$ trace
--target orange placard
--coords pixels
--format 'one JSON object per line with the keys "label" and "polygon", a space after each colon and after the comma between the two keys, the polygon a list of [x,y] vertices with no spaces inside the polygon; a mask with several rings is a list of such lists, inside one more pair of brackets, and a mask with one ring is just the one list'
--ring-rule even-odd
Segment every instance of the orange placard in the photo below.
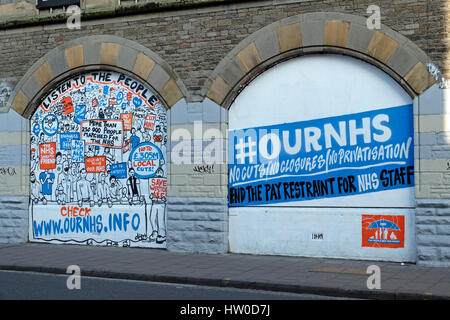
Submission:
{"label": "orange placard", "polygon": [[120,120],[122,118],[124,126],[124,130],[130,131],[132,128],[132,126],[133,114],[129,113],[124,113],[120,114]]}
{"label": "orange placard", "polygon": [[70,96],[64,98],[60,101],[63,103],[63,110],[65,115],[69,114],[73,112],[74,112],[74,108],[72,100]]}
{"label": "orange placard", "polygon": [[97,157],[93,157],[85,158],[85,166],[86,172],[91,173],[107,172],[106,171],[106,157],[104,156],[99,156]]}
{"label": "orange placard", "polygon": [[40,169],[55,169],[56,167],[56,145],[55,141],[50,143],[39,144]]}
{"label": "orange placard", "polygon": [[362,247],[398,248],[404,248],[405,228],[405,217],[402,215],[362,215]]}

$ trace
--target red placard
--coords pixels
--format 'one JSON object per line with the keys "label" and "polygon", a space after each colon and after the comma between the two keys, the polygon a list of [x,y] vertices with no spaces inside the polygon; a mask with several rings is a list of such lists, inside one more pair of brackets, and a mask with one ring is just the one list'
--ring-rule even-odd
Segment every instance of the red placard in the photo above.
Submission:
{"label": "red placard", "polygon": [[93,157],[85,158],[85,164],[86,172],[91,173],[107,172],[106,171],[106,157],[104,156],[101,156],[97,157]]}
{"label": "red placard", "polygon": [[72,100],[70,96],[64,98],[60,101],[63,103],[63,110],[65,115],[69,114],[73,112],[74,112],[74,108]]}
{"label": "red placard", "polygon": [[362,215],[362,247],[398,248],[404,248],[405,228],[405,217],[402,215]]}
{"label": "red placard", "polygon": [[52,142],[48,143],[40,144],[39,147],[40,169],[55,169],[56,167],[56,144],[55,142]]}

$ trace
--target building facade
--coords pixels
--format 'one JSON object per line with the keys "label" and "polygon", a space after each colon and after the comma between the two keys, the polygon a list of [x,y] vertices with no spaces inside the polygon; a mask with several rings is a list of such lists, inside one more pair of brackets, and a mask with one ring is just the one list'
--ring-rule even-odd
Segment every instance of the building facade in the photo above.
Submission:
{"label": "building facade", "polygon": [[450,266],[450,109],[447,102],[447,5],[445,1],[402,1],[397,4],[386,1],[179,1],[7,1],[0,1],[0,181],[0,243],[37,242],[71,244],[146,247],[194,253],[242,253],[398,261],[434,266]]}

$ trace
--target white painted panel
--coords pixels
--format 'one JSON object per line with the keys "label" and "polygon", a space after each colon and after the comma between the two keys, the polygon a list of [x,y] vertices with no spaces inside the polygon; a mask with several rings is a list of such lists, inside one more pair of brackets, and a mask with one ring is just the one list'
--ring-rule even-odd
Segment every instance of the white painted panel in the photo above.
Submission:
{"label": "white painted panel", "polygon": [[[233,130],[326,118],[382,109],[411,104],[412,100],[399,84],[379,69],[358,59],[339,55],[313,55],[290,60],[280,64],[260,75],[245,88],[236,99],[230,108],[229,115],[229,130]],[[282,206],[318,206],[397,207],[401,208],[414,207],[414,187],[370,194],[349,196],[289,203],[285,202]]]}
{"label": "white painted panel", "polygon": [[137,247],[165,248],[165,242],[161,243],[154,241],[149,241],[148,236],[150,228],[150,224],[146,221],[150,215],[152,211],[161,210],[165,210],[164,204],[160,204],[139,206],[121,205],[94,207],[85,206],[80,208],[72,205],[55,205],[49,204],[45,206],[34,206],[30,204],[30,220],[29,239],[35,242],[49,242],[61,244],[82,244],[104,246]]}
{"label": "white painted panel", "polygon": [[[414,261],[416,256],[415,249],[414,204],[414,187],[330,198],[243,207],[229,207],[230,218],[229,231],[230,248],[231,252],[282,255],[291,255],[397,261]],[[229,110],[229,129],[234,130],[327,118],[408,105],[414,102],[398,83],[376,67],[357,59],[339,55],[312,55],[286,61],[265,72],[252,81],[238,96]],[[362,247],[362,215],[405,216],[404,244],[402,248]],[[312,233],[323,235],[323,240],[312,240]]]}
{"label": "white painted panel", "polygon": [[[414,210],[408,209],[388,209],[324,208],[283,208],[242,207],[238,208],[230,208],[229,219],[230,236],[229,241],[231,252],[240,253],[318,257],[326,257],[377,260],[394,261],[415,261],[415,231]],[[405,243],[404,248],[384,248],[362,247],[362,214],[385,215],[405,215]],[[323,240],[312,240],[313,233],[323,235]]]}
{"label": "white painted panel", "polygon": [[229,113],[229,130],[324,118],[391,107],[409,104],[413,101],[399,84],[378,68],[357,59],[338,55],[312,55],[287,61],[272,68],[257,77],[240,93],[230,108]]}

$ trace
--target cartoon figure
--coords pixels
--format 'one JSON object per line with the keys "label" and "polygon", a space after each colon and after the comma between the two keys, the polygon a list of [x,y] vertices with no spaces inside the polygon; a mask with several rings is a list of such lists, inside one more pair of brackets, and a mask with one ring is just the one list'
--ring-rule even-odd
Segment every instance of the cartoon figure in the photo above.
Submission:
{"label": "cartoon figure", "polygon": [[130,142],[132,147],[131,150],[132,150],[140,143],[140,139],[136,134],[136,129],[134,128],[133,127],[131,131]]}
{"label": "cartoon figure", "polygon": [[71,126],[68,120],[66,121],[67,120],[63,121],[62,125],[61,126],[61,131],[64,132],[69,132],[71,128]]}
{"label": "cartoon figure", "polygon": [[105,108],[105,115],[106,119],[112,119],[113,110],[111,109],[113,109],[112,106],[111,107]]}
{"label": "cartoon figure", "polygon": [[155,241],[160,244],[166,241],[165,213],[166,203],[166,197],[158,198],[154,197],[153,194],[150,194],[150,198],[152,202],[151,210],[150,215],[150,220],[151,226],[153,231],[149,238],[150,242]]}
{"label": "cartoon figure", "polygon": [[111,119],[120,119],[120,110],[118,105],[117,107],[112,109],[113,113],[111,117]]}
{"label": "cartoon figure", "polygon": [[114,163],[115,159],[115,157],[111,152],[109,147],[105,147],[104,149],[103,156],[107,157],[106,158],[107,163],[110,164]]}
{"label": "cartoon figure", "polygon": [[78,204],[80,207],[84,205],[83,204],[87,202],[91,202],[93,199],[93,197],[90,182],[86,179],[87,175],[86,169],[82,168],[80,171],[80,178],[77,182],[77,186]]}
{"label": "cartoon figure", "polygon": [[92,100],[92,107],[94,108],[98,106],[98,99],[94,97]]}
{"label": "cartoon figure", "polygon": [[120,192],[121,192],[121,196],[120,201],[121,204],[132,204],[130,199],[131,199],[128,195],[127,188],[125,187],[123,187]]}
{"label": "cartoon figure", "polygon": [[[152,204],[150,214],[150,222],[152,229],[152,233],[149,238],[150,241],[156,241],[156,243],[160,244],[166,241],[165,217],[166,201],[165,193],[155,192],[150,193],[150,197]],[[156,178],[163,178],[164,174],[163,168],[158,168],[156,172]]]}
{"label": "cartoon figure", "polygon": [[39,142],[37,143],[42,144],[46,142],[45,135],[42,131],[39,136]]}
{"label": "cartoon figure", "polygon": [[94,179],[90,182],[91,194],[92,194],[91,205],[92,206],[94,205],[95,201],[97,198],[97,185],[95,179]]}
{"label": "cartoon figure", "polygon": [[94,148],[92,145],[88,145],[87,149],[85,153],[85,157],[87,158],[96,156],[95,155],[94,150]]}
{"label": "cartoon figure", "polygon": [[43,193],[45,205],[47,201],[51,200],[53,192],[53,185],[55,177],[55,174],[49,171],[51,170],[47,169],[39,174],[39,179],[42,187],[41,191],[42,195]]}
{"label": "cartoon figure", "polygon": [[140,179],[135,176],[135,172],[133,168],[129,168],[129,178],[127,179],[128,193],[130,196],[130,204],[135,201],[139,201],[140,197]]}
{"label": "cartoon figure", "polygon": [[30,160],[31,164],[31,172],[34,172],[36,169],[38,163],[36,155],[36,150],[37,149],[33,148],[31,150]]}
{"label": "cartoon figure", "polygon": [[164,129],[164,135],[163,144],[166,145],[167,143],[167,126],[164,126],[163,131]]}
{"label": "cartoon figure", "polygon": [[78,173],[78,163],[73,162],[71,168],[71,189],[72,193],[71,196],[71,201],[78,201],[77,187]]}
{"label": "cartoon figure", "polygon": [[121,192],[122,186],[120,182],[120,181],[117,180],[115,176],[112,176],[110,177],[109,194],[112,201],[119,201],[121,196]]}
{"label": "cartoon figure", "polygon": [[161,131],[160,125],[156,125],[156,127],[153,135],[155,144],[157,146],[158,146],[160,149],[163,142],[163,135]]}
{"label": "cartoon figure", "polygon": [[36,149],[37,147],[37,143],[36,138],[35,136],[31,136],[30,141],[30,145],[33,150],[33,148]]}
{"label": "cartoon figure", "polygon": [[152,138],[152,136],[149,130],[147,130],[144,128],[142,128],[142,133],[143,141],[146,142],[150,142]]}
{"label": "cartoon figure", "polygon": [[127,152],[132,150],[131,139],[128,139],[127,137],[127,133],[125,130],[124,135],[124,143],[122,148],[122,152],[123,154],[127,153]]}
{"label": "cartoon figure", "polygon": [[55,173],[57,177],[61,174],[63,169],[62,160],[62,153],[58,151],[56,154],[56,166]]}
{"label": "cartoon figure", "polygon": [[107,202],[109,197],[108,186],[105,180],[106,178],[106,174],[103,172],[101,172],[99,178],[99,182],[97,186],[97,192],[98,206],[101,207],[104,202]]}
{"label": "cartoon figure", "polygon": [[30,173],[31,191],[30,189],[31,201],[35,204],[36,204],[40,201],[44,200],[44,198],[41,192],[41,187],[40,183],[36,179],[34,172],[32,172]]}
{"label": "cartoon figure", "polygon": [[65,204],[65,199],[66,197],[64,193],[64,186],[63,188],[62,184],[58,184],[58,186],[56,190],[56,200],[59,205],[61,205]]}
{"label": "cartoon figure", "polygon": [[70,167],[68,161],[64,161],[62,166],[63,166],[62,172],[59,176],[57,182],[58,186],[62,186],[64,195],[65,197],[64,202],[68,204],[71,200],[72,188],[72,176],[71,176],[69,171]]}

